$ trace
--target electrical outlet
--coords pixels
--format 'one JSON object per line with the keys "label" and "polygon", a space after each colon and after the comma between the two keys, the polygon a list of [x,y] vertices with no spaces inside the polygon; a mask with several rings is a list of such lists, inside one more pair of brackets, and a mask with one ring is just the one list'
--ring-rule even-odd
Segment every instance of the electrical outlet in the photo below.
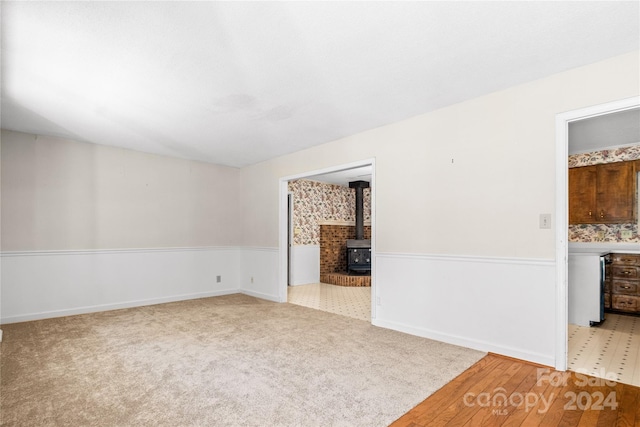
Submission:
{"label": "electrical outlet", "polygon": [[598,240],[604,240],[605,236],[605,232],[601,230],[599,231],[597,231],[596,235]]}
{"label": "electrical outlet", "polygon": [[381,300],[380,296],[377,296],[376,299],[376,305],[379,306],[381,305]]}
{"label": "electrical outlet", "polygon": [[632,238],[632,231],[630,230],[622,230],[621,233],[621,238],[625,239],[629,239]]}
{"label": "electrical outlet", "polygon": [[253,285],[254,282],[254,280],[253,276],[251,276],[250,281]]}
{"label": "electrical outlet", "polygon": [[216,281],[217,283],[221,283],[221,276],[219,275],[217,276],[216,277]]}

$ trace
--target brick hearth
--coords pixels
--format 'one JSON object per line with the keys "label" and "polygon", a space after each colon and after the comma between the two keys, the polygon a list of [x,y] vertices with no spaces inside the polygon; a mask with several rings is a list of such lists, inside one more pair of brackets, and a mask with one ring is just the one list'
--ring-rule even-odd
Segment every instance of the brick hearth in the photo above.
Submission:
{"label": "brick hearth", "polygon": [[[355,226],[343,225],[320,225],[320,282],[342,286],[371,286],[371,277],[368,275],[347,275],[346,246],[347,239],[355,239]],[[365,239],[371,239],[371,226],[364,226]]]}
{"label": "brick hearth", "polygon": [[349,275],[345,273],[329,273],[321,276],[321,282],[324,283],[347,287],[371,287],[371,275]]}

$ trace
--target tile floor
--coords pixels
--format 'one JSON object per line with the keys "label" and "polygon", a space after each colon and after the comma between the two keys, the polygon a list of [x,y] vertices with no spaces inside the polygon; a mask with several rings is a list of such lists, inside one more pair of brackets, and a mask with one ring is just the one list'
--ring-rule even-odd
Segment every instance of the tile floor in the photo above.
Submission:
{"label": "tile floor", "polygon": [[620,315],[607,313],[605,321],[599,326],[591,327],[585,327],[569,324],[568,335],[568,370],[589,374],[598,377],[610,379],[627,384],[640,386],[640,317]]}
{"label": "tile floor", "polygon": [[301,285],[288,287],[288,302],[294,304],[346,316],[365,321],[370,322],[371,318],[371,287],[346,287],[320,283],[315,284]]}

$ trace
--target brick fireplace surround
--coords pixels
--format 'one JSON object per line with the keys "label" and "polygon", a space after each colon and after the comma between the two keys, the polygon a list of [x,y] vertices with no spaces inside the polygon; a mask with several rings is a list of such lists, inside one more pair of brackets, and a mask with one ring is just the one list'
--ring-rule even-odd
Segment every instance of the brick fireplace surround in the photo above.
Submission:
{"label": "brick fireplace surround", "polygon": [[[356,233],[355,226],[347,225],[332,225],[320,224],[320,282],[342,286],[371,286],[371,275],[347,275],[347,266],[346,243],[347,239],[355,239]],[[364,226],[365,239],[371,239],[371,226]]]}

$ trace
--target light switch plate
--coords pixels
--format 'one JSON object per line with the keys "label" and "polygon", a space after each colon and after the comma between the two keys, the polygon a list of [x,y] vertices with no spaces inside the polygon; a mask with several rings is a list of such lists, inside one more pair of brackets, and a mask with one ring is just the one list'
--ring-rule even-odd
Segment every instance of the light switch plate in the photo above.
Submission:
{"label": "light switch plate", "polygon": [[540,214],[539,221],[539,225],[541,229],[550,229],[551,227],[551,214]]}

